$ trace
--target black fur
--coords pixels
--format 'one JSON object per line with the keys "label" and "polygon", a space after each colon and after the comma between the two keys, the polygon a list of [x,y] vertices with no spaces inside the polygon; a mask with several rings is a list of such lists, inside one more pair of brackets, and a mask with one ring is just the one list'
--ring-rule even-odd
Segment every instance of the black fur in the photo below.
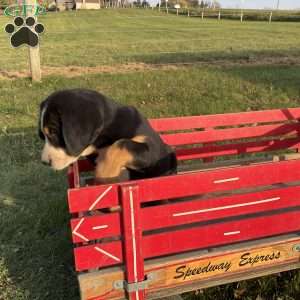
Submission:
{"label": "black fur", "polygon": [[[73,156],[78,156],[84,149],[90,145],[94,145],[97,149],[111,145],[118,140],[121,147],[125,147],[134,156],[134,162],[128,167],[130,179],[136,179],[152,177],[176,173],[177,166],[177,162],[175,154],[173,150],[161,140],[160,136],[153,130],[146,118],[139,113],[137,109],[131,106],[122,105],[107,97],[95,91],[80,89],[75,89],[71,90],[64,90],[53,93],[46,100],[41,103],[40,112],[46,106],[43,122],[50,132],[49,141],[53,146],[65,149],[66,153]],[[141,143],[130,140],[132,138],[139,135],[146,136],[146,143]],[[41,128],[39,128],[39,134],[41,138],[44,138]]]}

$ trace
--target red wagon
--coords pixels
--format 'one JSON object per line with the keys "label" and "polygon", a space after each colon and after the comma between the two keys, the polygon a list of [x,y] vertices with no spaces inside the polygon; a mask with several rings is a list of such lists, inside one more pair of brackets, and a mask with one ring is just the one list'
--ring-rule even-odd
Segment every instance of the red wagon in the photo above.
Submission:
{"label": "red wagon", "polygon": [[[68,197],[69,209],[73,216],[71,224],[76,269],[79,273],[78,277],[82,300],[127,299],[153,299],[197,289],[288,270],[300,267],[300,211],[300,157],[298,153],[300,146],[300,108],[275,110],[160,119],[150,120],[153,128],[161,134],[165,142],[175,147],[179,163],[179,171],[177,175],[105,185],[90,185],[89,177],[93,167],[86,160],[82,160],[70,167]],[[104,213],[103,208],[120,207],[119,211]]]}

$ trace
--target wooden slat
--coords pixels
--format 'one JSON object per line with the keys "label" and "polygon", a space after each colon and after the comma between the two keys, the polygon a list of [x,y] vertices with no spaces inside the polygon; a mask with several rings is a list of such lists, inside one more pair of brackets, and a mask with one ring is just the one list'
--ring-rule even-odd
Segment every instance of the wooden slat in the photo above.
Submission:
{"label": "wooden slat", "polygon": [[194,128],[205,128],[209,127],[211,128],[219,126],[230,126],[246,124],[259,123],[263,123],[281,121],[292,120],[300,118],[300,108],[286,108],[288,109],[269,110],[249,112],[236,113],[232,113],[212,115],[192,116],[157,119],[149,119],[151,125],[155,130],[160,132],[165,131],[184,130]]}
{"label": "wooden slat", "polygon": [[284,135],[294,135],[299,133],[300,129],[300,124],[281,124],[279,125],[269,125],[250,127],[235,128],[214,130],[193,132],[183,133],[167,134],[161,135],[164,142],[170,145],[175,146],[202,143],[218,142],[222,141],[231,140],[250,138],[276,137]]}
{"label": "wooden slat", "polygon": [[[278,239],[264,239],[255,243],[251,242],[242,243],[229,248],[222,247],[215,249],[211,252],[206,254],[195,252],[183,255],[179,255],[148,261],[145,267],[145,273],[153,275],[153,280],[150,281],[147,290],[147,299],[160,299],[165,296],[217,285],[265,275],[288,270],[299,267],[299,252],[293,250],[295,246],[300,243],[300,238],[296,236],[283,236]],[[125,299],[125,294],[123,289],[114,289],[114,282],[124,280],[124,271],[120,268],[115,267],[97,272],[82,274],[78,276],[81,295],[81,300],[92,300],[109,299],[114,300]],[[182,278],[174,279],[176,275],[176,269],[185,265],[187,269],[202,268],[209,264],[214,265],[220,261],[231,262],[231,266],[228,271],[221,272],[217,270],[210,272],[204,272],[191,276],[187,276],[184,281]],[[241,266],[239,266],[241,256],[248,252],[251,257],[266,255],[272,256],[280,250],[280,257]]]}
{"label": "wooden slat", "polygon": [[284,161],[246,166],[227,168],[222,169],[190,173],[143,180],[139,180],[140,193],[141,201],[144,202],[163,199],[170,199],[178,197],[183,197],[212,192],[226,191],[255,186],[261,186],[284,182],[296,181],[300,179],[300,160],[294,160],[292,161]]}
{"label": "wooden slat", "polygon": [[300,186],[281,189],[276,189],[245,194],[241,194],[227,197],[195,200],[186,202],[143,208],[140,216],[143,230],[150,230],[174,226],[223,218],[253,213],[269,211],[279,209],[296,206],[300,206]]}
{"label": "wooden slat", "polygon": [[[221,223],[208,225],[187,229],[148,235],[144,236],[142,242],[143,246],[142,250],[144,258],[150,258],[203,248],[215,247],[227,244],[277,235],[292,232],[300,231],[300,210],[293,212],[288,212],[269,216],[265,216]],[[123,259],[120,252],[121,246],[121,242],[113,242],[105,244],[97,244],[90,246],[75,248],[74,252],[77,272],[79,271],[117,264],[123,262]],[[107,254],[102,254],[96,251],[95,247],[107,247],[109,253]],[[117,257],[114,259],[110,258],[109,254]]]}
{"label": "wooden slat", "polygon": [[293,232],[300,230],[300,224],[299,220],[300,216],[300,211],[299,211],[285,213],[240,220],[217,224],[213,224],[195,228],[175,231],[145,236],[143,243],[143,252],[145,257],[152,257],[181,252],[200,248],[216,246],[242,241],[260,238],[284,233]]}
{"label": "wooden slat", "polygon": [[221,145],[212,145],[187,149],[177,149],[176,153],[178,160],[187,160],[198,159],[202,158],[224,156],[233,155],[248,154],[252,153],[273,151],[293,149],[299,149],[300,145],[300,142],[298,138],[289,138],[282,140],[258,141],[250,142],[236,143]]}
{"label": "wooden slat", "polygon": [[93,244],[94,245],[84,246],[78,247],[74,249],[75,265],[77,271],[82,271],[84,270],[100,268],[108,266],[120,264],[123,262],[122,245],[120,241],[114,241],[116,242]]}
{"label": "wooden slat", "polygon": [[121,234],[120,223],[120,213],[112,213],[112,214],[92,216],[81,218],[71,219],[71,227],[73,243],[85,242],[97,239],[101,239],[101,238],[117,236]]}
{"label": "wooden slat", "polygon": [[[291,207],[300,206],[300,186],[295,186],[282,189],[275,189],[251,193],[218,198],[204,199],[189,201],[181,203],[163,205],[143,208],[139,214],[142,230],[150,230],[192,223],[218,219],[235,216],[244,215],[252,213],[262,212]],[[114,213],[106,215],[85,217],[71,220],[72,236],[74,243],[90,241],[106,237],[121,236],[120,221],[120,217],[119,213]]]}
{"label": "wooden slat", "polygon": [[119,204],[118,200],[117,185],[100,185],[96,186],[68,189],[68,195],[69,211],[72,213],[83,211],[91,211],[97,209],[115,206]]}

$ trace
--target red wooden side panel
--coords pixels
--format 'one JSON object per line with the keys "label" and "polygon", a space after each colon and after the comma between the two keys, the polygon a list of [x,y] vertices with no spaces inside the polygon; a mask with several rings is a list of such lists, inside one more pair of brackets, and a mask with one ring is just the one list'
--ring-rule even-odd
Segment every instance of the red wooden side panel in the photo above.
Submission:
{"label": "red wooden side panel", "polygon": [[118,205],[118,189],[117,185],[97,185],[99,186],[84,187],[76,189],[69,189],[68,192],[69,211],[72,213],[78,212],[89,211],[97,209],[110,207]]}
{"label": "red wooden side panel", "polygon": [[[241,215],[246,215],[252,213],[262,212],[291,207],[300,206],[300,186],[276,189],[218,198],[202,199],[178,203],[143,208],[139,214],[142,230],[144,231],[192,223],[218,219]],[[115,213],[106,215],[85,217],[71,220],[73,243],[86,242],[106,237],[121,236],[120,221],[120,217],[119,213]]]}
{"label": "red wooden side panel", "polygon": [[300,186],[281,189],[277,189],[237,195],[219,198],[203,199],[179,203],[151,207],[147,207],[143,209],[140,216],[143,230],[150,230],[191,223],[219,219],[232,216],[245,215],[252,213],[262,212],[285,208],[291,207],[300,206]]}
{"label": "red wooden side panel", "polygon": [[147,236],[144,238],[143,249],[145,257],[153,256],[152,257],[200,248],[233,243],[238,241],[242,241],[260,238],[300,230],[300,224],[299,220],[300,214],[300,210],[279,215],[265,216],[225,223],[209,225],[197,228],[170,232]]}
{"label": "red wooden side panel", "polygon": [[149,119],[151,125],[155,130],[160,132],[165,131],[183,130],[187,129],[196,128],[211,128],[221,126],[231,126],[245,124],[260,123],[264,123],[280,121],[292,120],[300,118],[300,108],[289,108],[285,109],[268,110],[248,112],[211,115],[194,116],[180,117],[157,119]]}
{"label": "red wooden side panel", "polygon": [[291,161],[285,161],[246,166],[228,168],[177,175],[143,180],[138,181],[140,192],[141,201],[144,202],[162,199],[169,199],[213,192],[226,191],[255,186],[261,186],[285,182],[295,181],[300,179],[300,160],[295,160]]}
{"label": "red wooden side panel", "polygon": [[121,264],[123,261],[122,246],[120,241],[116,241],[111,243],[101,244],[94,244],[92,245],[79,247],[74,249],[75,262],[76,270],[79,271],[104,267],[114,265]]}
{"label": "red wooden side panel", "polygon": [[106,237],[118,236],[121,234],[120,225],[120,213],[113,213],[111,214],[85,217],[81,218],[73,219],[71,221],[71,227],[73,243],[85,242]]}
{"label": "red wooden side panel", "polygon": [[239,139],[252,138],[273,137],[285,135],[294,135],[299,133],[300,129],[300,124],[279,124],[275,125],[269,125],[250,127],[235,128],[214,130],[193,132],[184,133],[166,134],[162,135],[162,139],[168,144],[173,146],[177,146],[191,144],[203,143],[218,142],[228,140],[235,140]]}
{"label": "red wooden side panel", "polygon": [[[149,258],[154,257],[197,249],[219,246],[232,243],[282,234],[286,233],[295,232],[300,230],[300,211],[295,211],[275,215],[258,217],[223,223],[213,224],[187,229],[143,236],[143,254],[144,258]],[[77,271],[81,271],[105,266],[118,264],[124,261],[121,252],[121,242],[113,242],[108,244],[98,244],[77,248],[75,250],[75,258]],[[105,251],[99,252],[95,247]]]}
{"label": "red wooden side panel", "polygon": [[297,138],[290,138],[283,140],[278,140],[262,141],[248,142],[233,144],[217,145],[213,145],[194,148],[186,149],[177,149],[176,152],[177,158],[180,160],[189,160],[202,158],[222,156],[233,155],[237,155],[249,153],[265,152],[270,151],[275,151],[283,149],[287,150],[290,149],[299,149],[300,145],[300,140]]}

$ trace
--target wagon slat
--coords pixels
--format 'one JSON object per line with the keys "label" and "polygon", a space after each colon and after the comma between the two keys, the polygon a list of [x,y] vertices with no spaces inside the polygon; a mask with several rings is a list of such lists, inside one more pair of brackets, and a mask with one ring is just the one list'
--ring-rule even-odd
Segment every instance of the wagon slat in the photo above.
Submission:
{"label": "wagon slat", "polygon": [[84,271],[84,270],[100,268],[114,265],[121,264],[123,261],[122,245],[120,241],[114,241],[116,242],[107,243],[95,244],[87,246],[78,247],[74,249],[75,265],[77,271]]}
{"label": "wagon slat", "polygon": [[235,242],[261,238],[264,237],[296,231],[300,229],[300,224],[299,219],[300,215],[300,211],[279,214],[268,216],[264,216],[217,224],[213,224],[195,228],[175,231],[145,236],[143,243],[143,252],[145,257],[153,257],[201,248],[207,248],[213,246],[218,246],[226,244],[230,244]]}
{"label": "wagon slat", "polygon": [[110,207],[119,205],[118,194],[118,190],[117,185],[103,185],[99,186],[84,187],[77,189],[69,189],[68,192],[69,211],[72,213],[78,212],[89,211],[97,209]]}
{"label": "wagon slat", "polygon": [[298,138],[290,138],[282,140],[259,141],[247,142],[236,143],[221,145],[212,145],[206,146],[187,149],[177,149],[176,153],[178,160],[190,160],[202,158],[213,157],[225,156],[232,155],[248,154],[252,153],[278,151],[278,150],[299,149],[300,147],[300,143]]}
{"label": "wagon slat", "polygon": [[261,123],[276,122],[299,119],[300,117],[300,108],[291,108],[287,109],[282,109],[259,111],[236,113],[232,113],[212,115],[191,116],[183,117],[178,117],[155,119],[149,119],[151,125],[155,130],[160,132],[164,131],[168,131],[183,130],[195,128],[204,128],[209,127],[211,128],[221,126],[232,126],[246,124]]}
{"label": "wagon slat", "polygon": [[300,186],[283,189],[276,189],[245,194],[241,194],[219,198],[203,199],[184,202],[180,203],[157,206],[144,208],[141,213],[142,226],[143,230],[150,230],[186,224],[230,217],[274,210],[291,207],[300,206]]}
{"label": "wagon slat", "polygon": [[[187,229],[148,235],[144,236],[142,242],[143,247],[142,250],[144,258],[150,258],[197,249],[213,247],[249,240],[272,236],[286,233],[295,232],[300,230],[300,211],[296,211],[266,216],[259,217],[208,225]],[[123,263],[123,258],[121,254],[121,242],[113,242],[106,244],[97,244],[75,248],[74,252],[77,270],[79,271]],[[108,254],[102,254],[95,249],[95,247],[101,248],[120,259],[120,261],[109,257]]]}
{"label": "wagon slat", "polygon": [[233,140],[249,138],[259,138],[274,137],[292,135],[298,134],[300,129],[299,124],[284,124],[280,125],[269,125],[250,127],[223,129],[204,131],[192,132],[184,133],[166,134],[162,135],[162,139],[168,144],[174,146],[202,143],[214,142],[218,142],[228,140]]}
{"label": "wagon slat", "polygon": [[144,180],[140,180],[139,183],[141,202],[147,202],[155,200],[169,199],[213,192],[227,191],[255,186],[263,186],[278,183],[300,180],[300,160],[293,161],[284,161],[269,163],[247,166],[235,167],[184,174],[173,176],[169,176]]}
{"label": "wagon slat", "polygon": [[110,214],[98,216],[90,216],[81,218],[71,219],[71,227],[73,243],[87,242],[92,240],[99,239],[107,237],[112,237],[117,236],[121,234],[120,225],[120,217],[119,213]]}
{"label": "wagon slat", "polygon": [[[140,213],[141,227],[144,231],[174,226],[225,218],[230,217],[270,211],[284,208],[300,206],[300,186],[281,189],[275,189],[231,196],[226,197],[186,201],[182,203],[170,204],[143,208]],[[103,238],[117,236],[121,235],[120,222],[120,217],[119,212],[107,215],[84,217],[71,220],[72,237],[74,243],[85,242]]]}

